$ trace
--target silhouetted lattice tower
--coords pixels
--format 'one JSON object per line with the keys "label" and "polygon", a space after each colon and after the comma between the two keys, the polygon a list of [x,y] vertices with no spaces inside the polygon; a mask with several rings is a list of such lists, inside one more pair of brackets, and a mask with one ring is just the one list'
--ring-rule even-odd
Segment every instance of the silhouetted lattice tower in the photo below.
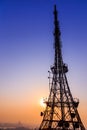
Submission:
{"label": "silhouetted lattice tower", "polygon": [[69,87],[66,75],[67,71],[68,73],[68,68],[66,64],[63,62],[61,48],[61,43],[60,36],[61,34],[59,28],[59,23],[57,19],[57,13],[56,6],[55,4],[54,13],[54,23],[55,27],[54,32],[54,47],[55,51],[54,64],[51,68],[52,78],[50,89],[50,93],[47,101],[45,101],[46,105],[46,108],[44,112],[41,112],[41,116],[43,116],[43,119],[41,124],[39,130],[74,130],[76,129],[81,130],[85,130],[85,128],[82,122],[77,109],[79,102],[79,100],[73,98]]}

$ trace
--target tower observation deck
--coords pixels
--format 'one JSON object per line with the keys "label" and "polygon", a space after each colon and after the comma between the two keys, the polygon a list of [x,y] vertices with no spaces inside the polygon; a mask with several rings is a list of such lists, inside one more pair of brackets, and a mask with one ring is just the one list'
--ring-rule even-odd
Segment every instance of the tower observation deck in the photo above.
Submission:
{"label": "tower observation deck", "polygon": [[42,121],[40,125],[39,130],[85,130],[85,128],[82,122],[79,114],[77,109],[79,104],[79,100],[74,98],[73,97],[69,87],[67,79],[66,74],[68,71],[68,67],[63,61],[62,55],[61,42],[60,38],[61,34],[59,27],[59,22],[57,16],[58,14],[56,8],[56,4],[54,7],[54,52],[55,50],[54,59],[54,63],[50,70],[51,76],[52,74],[52,80],[50,84],[50,93],[47,101],[45,101],[46,105],[46,108],[44,112],[41,112],[41,116],[43,117]]}

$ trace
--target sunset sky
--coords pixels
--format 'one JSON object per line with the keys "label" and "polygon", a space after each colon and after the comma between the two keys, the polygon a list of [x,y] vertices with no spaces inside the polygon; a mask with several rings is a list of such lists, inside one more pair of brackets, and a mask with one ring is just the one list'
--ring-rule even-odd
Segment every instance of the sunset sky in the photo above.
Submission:
{"label": "sunset sky", "polygon": [[45,109],[40,105],[40,100],[44,97],[48,97],[49,93],[48,71],[53,63],[54,59],[54,51],[53,47],[54,39],[53,35],[54,27],[54,15],[53,17],[54,4],[58,5],[57,6],[58,14],[60,24],[61,36],[62,45],[63,57],[64,62],[68,64],[69,70],[67,76],[69,84],[73,97],[79,98],[80,102],[78,110],[82,120],[85,126],[87,127],[87,0],[0,0],[0,122],[11,122],[13,123],[21,121],[23,124],[27,124],[35,127],[36,126],[40,125],[42,119],[39,113]]}

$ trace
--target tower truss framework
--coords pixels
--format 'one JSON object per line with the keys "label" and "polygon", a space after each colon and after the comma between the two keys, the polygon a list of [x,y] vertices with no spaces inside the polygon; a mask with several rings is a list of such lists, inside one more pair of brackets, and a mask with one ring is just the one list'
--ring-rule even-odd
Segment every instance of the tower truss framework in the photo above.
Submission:
{"label": "tower truss framework", "polygon": [[48,99],[49,100],[44,101],[46,104],[46,108],[44,112],[41,112],[41,116],[43,116],[43,119],[39,128],[39,130],[85,130],[85,128],[82,122],[77,109],[79,104],[79,100],[74,98],[73,97],[69,87],[67,79],[66,74],[68,71],[68,67],[63,61],[62,55],[61,42],[60,37],[61,33],[59,27],[59,22],[57,17],[58,13],[57,15],[56,4],[54,7],[54,27],[55,25],[54,32],[54,48],[55,52],[54,57],[54,63],[49,72],[52,76],[50,84],[50,93]]}

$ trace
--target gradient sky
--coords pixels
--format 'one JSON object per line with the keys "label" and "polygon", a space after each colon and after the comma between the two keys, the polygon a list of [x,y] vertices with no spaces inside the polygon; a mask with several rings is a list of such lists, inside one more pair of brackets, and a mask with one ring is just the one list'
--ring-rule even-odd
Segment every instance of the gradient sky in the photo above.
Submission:
{"label": "gradient sky", "polygon": [[62,46],[63,56],[64,62],[68,64],[69,68],[69,71],[67,75],[68,80],[69,84],[73,97],[78,97],[80,101],[79,108],[78,108],[82,121],[87,128],[87,0],[0,0],[0,122],[16,122],[20,121],[27,124],[31,125],[36,126],[40,124],[42,119],[39,112],[45,109],[40,106],[40,99],[43,97],[48,97],[49,93],[48,75],[48,71],[50,67],[53,63],[54,57],[54,52],[53,47],[54,39],[53,35],[54,27],[53,21],[54,22],[53,16],[54,4],[57,4],[58,14],[60,25]]}

